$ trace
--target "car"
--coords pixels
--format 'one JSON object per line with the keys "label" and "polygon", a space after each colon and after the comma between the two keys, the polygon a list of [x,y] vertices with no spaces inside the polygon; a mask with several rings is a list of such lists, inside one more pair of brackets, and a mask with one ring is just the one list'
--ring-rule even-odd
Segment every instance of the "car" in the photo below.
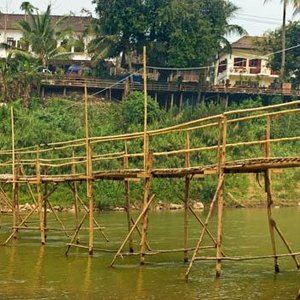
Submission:
{"label": "car", "polygon": [[80,65],[73,64],[69,66],[67,70],[67,74],[71,74],[73,73],[78,74],[82,69]]}

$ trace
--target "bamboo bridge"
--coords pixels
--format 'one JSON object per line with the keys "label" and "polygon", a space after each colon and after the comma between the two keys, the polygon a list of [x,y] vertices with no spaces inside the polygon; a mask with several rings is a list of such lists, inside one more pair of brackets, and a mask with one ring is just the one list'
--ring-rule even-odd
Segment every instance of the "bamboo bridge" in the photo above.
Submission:
{"label": "bamboo bridge", "polygon": [[[148,130],[145,122],[144,132],[140,132],[120,135],[95,137],[89,136],[88,115],[88,94],[85,86],[85,137],[81,139],[52,143],[19,149],[15,148],[15,130],[13,111],[11,109],[11,129],[12,149],[0,151],[0,205],[9,207],[12,213],[11,233],[3,243],[5,245],[25,231],[39,232],[41,244],[45,244],[50,227],[47,223],[47,216],[50,210],[60,225],[61,231],[67,234],[65,226],[51,203],[51,194],[62,185],[67,186],[74,197],[76,227],[66,249],[67,255],[72,247],[86,248],[91,256],[96,249],[94,248],[95,231],[99,231],[104,240],[108,240],[103,225],[98,223],[95,218],[94,186],[100,181],[117,180],[124,184],[124,199],[128,224],[128,232],[118,250],[110,250],[116,253],[111,263],[113,266],[118,258],[128,255],[139,255],[141,264],[145,263],[146,256],[162,253],[182,252],[184,260],[188,265],[185,277],[187,280],[195,261],[212,260],[216,262],[216,275],[220,277],[222,260],[238,261],[268,258],[274,259],[275,272],[279,271],[278,261],[280,257],[291,256],[299,270],[300,266],[297,257],[300,253],[293,250],[272,216],[273,199],[271,181],[271,173],[272,169],[296,168],[300,167],[300,136],[272,136],[272,126],[279,120],[284,120],[292,117],[299,118],[300,110],[300,101],[296,101],[277,105],[231,111],[167,128]],[[241,173],[260,173],[264,176],[267,212],[271,240],[272,254],[263,256],[234,257],[225,255],[222,248],[223,230],[224,188],[227,175]],[[151,183],[156,178],[178,178],[184,184],[184,232],[181,249],[165,250],[156,251],[150,248],[150,242],[147,234],[149,227],[149,210],[156,197],[151,193]],[[190,202],[190,192],[191,182],[196,179],[204,180],[210,176],[215,176],[218,180],[214,197],[211,201],[206,218],[203,221],[193,209]],[[143,202],[141,212],[135,221],[132,216],[130,197],[130,184],[143,184]],[[261,138],[256,140],[245,140],[243,136],[233,134],[231,128],[252,126],[253,122],[259,122],[262,127]],[[192,247],[188,244],[189,231],[188,226],[188,217],[195,217],[201,228],[197,243]],[[34,205],[27,214],[20,212],[19,194],[28,192]],[[273,149],[288,144],[294,152],[293,156],[278,155]],[[211,232],[208,226],[214,209],[217,209],[217,233]],[[87,244],[80,243],[79,234],[86,222],[89,234]],[[78,185],[81,181],[86,187],[87,205],[79,196]],[[281,239],[287,248],[287,254],[278,254],[276,246],[277,238]],[[209,144],[203,144],[199,138],[209,131],[214,137]],[[167,140],[173,136],[180,138],[183,146],[175,148]],[[141,247],[139,252],[134,251],[133,231],[139,232],[140,240],[135,247]],[[206,249],[215,249],[215,256],[200,256]],[[262,154],[258,157],[242,150],[252,148]],[[166,161],[176,158],[176,164],[174,168],[166,167]],[[35,227],[29,222],[33,215],[37,215],[38,223]],[[211,245],[204,245],[204,237],[211,239]],[[203,160],[203,153],[209,153]],[[129,251],[123,250],[127,244]],[[80,210],[85,212],[80,216]]]}

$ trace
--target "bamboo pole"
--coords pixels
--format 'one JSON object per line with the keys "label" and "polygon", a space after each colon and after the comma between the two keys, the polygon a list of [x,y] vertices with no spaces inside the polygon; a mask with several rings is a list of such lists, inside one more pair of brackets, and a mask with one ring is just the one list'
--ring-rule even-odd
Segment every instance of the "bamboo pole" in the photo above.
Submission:
{"label": "bamboo pole", "polygon": [[[99,230],[101,234],[108,243],[109,241],[109,240],[105,233],[103,232],[102,228],[94,217],[94,223],[96,226],[97,227],[93,229],[99,229]],[[86,212],[87,213],[89,214],[89,209],[84,203],[82,199],[81,199],[79,195],[77,195],[77,198],[79,202],[83,208]],[[69,186],[73,193],[75,193],[75,191],[72,185],[69,184]]]}
{"label": "bamboo pole", "polygon": [[[267,195],[267,210],[269,229],[271,239],[272,249],[274,257],[274,265],[275,273],[281,272],[280,271],[278,260],[276,246],[276,242],[274,228],[274,221],[272,217],[272,207],[273,203],[271,187],[271,176],[270,169],[267,169],[264,174],[265,182],[265,191]],[[265,153],[265,157],[269,159],[271,152],[270,146],[271,130],[271,120],[270,116],[267,116],[266,133]]]}
{"label": "bamboo pole", "polygon": [[[145,171],[144,188],[144,200],[143,205],[144,207],[148,207],[148,203],[150,200],[151,183],[152,179],[151,177],[152,159],[152,154],[149,153],[147,156],[147,162]],[[145,256],[144,254],[146,250],[147,244],[147,235],[149,223],[148,214],[148,208],[145,212],[143,220],[142,228],[141,243],[141,248],[140,253],[141,251],[140,260],[140,264],[144,266],[145,260]]]}
{"label": "bamboo pole", "polygon": [[[37,209],[32,209],[28,214],[20,223],[16,228],[21,229],[21,226],[23,226],[29,218],[36,210]],[[7,243],[14,237],[14,230],[11,234],[5,241],[2,245],[4,246],[8,244]],[[26,228],[27,230],[27,227]]]}
{"label": "bamboo pole", "polygon": [[[153,200],[155,196],[156,195],[152,195],[150,199],[147,203],[138,217],[135,223],[132,227],[130,232],[127,235],[122,244],[115,255],[110,265],[112,267],[114,264],[117,258],[121,253],[130,236],[133,232],[145,214]],[[145,251],[143,253],[145,256]]]}
{"label": "bamboo pole", "polygon": [[44,245],[45,245],[46,241],[45,239],[44,212],[43,213],[44,204],[43,206],[44,201],[43,196],[41,189],[42,184],[41,177],[41,168],[39,158],[39,152],[37,148],[36,171],[36,179],[37,185],[36,183],[37,194],[38,208],[39,216],[41,244]]}
{"label": "bamboo pole", "polygon": [[[188,211],[189,207],[190,189],[191,177],[188,175],[186,176],[185,177],[185,184],[184,203],[184,249],[188,248]],[[190,151],[189,153],[190,146],[190,136],[189,132],[187,132],[186,137],[186,149],[187,151],[185,155],[185,167],[188,168],[190,167]],[[184,262],[188,262],[188,251],[186,250],[184,252]]]}
{"label": "bamboo pole", "polygon": [[[78,193],[77,182],[75,181],[73,182],[74,194],[73,192],[75,200],[74,202],[75,210],[75,225],[77,229],[79,222],[79,215],[78,198]],[[73,163],[72,168],[72,174],[75,175],[76,173],[76,167],[75,163]],[[76,243],[79,244],[80,242],[79,233],[76,238]],[[74,148],[72,154],[73,162],[75,162],[75,155]]]}
{"label": "bamboo pole", "polygon": [[[43,218],[44,226],[42,227],[47,228],[47,206],[48,194],[47,196],[48,192],[48,184],[46,183],[44,184],[43,199],[43,211],[44,215]],[[44,175],[47,175],[47,166],[44,170]],[[47,235],[45,232],[45,240],[47,239]]]}
{"label": "bamboo pole", "polygon": [[[18,171],[16,165],[15,158],[16,160],[15,153],[15,135],[14,116],[13,107],[11,107],[11,131],[12,151],[12,173],[13,177],[12,194],[12,202],[13,222],[13,228],[15,228],[18,226],[19,218],[19,208],[18,189],[19,189],[17,181],[17,173]],[[17,237],[17,229],[13,229],[13,236],[15,240]]]}
{"label": "bamboo pole", "polygon": [[204,261],[215,260],[234,261],[240,261],[255,260],[266,259],[278,257],[282,257],[299,256],[300,254],[300,252],[294,252],[296,253],[280,254],[275,255],[277,256],[271,255],[254,256],[236,257],[231,257],[225,256],[227,257],[197,257],[196,256],[195,261]]}
{"label": "bamboo pole", "polygon": [[[83,224],[85,220],[89,214],[90,213],[86,212],[81,220],[78,225],[74,233],[70,243],[68,244],[67,245],[66,252],[65,250],[65,255],[69,255],[68,254],[70,250],[71,246],[73,246],[76,239],[78,235],[78,233]],[[90,252],[90,248],[88,244],[88,247],[87,247]],[[78,246],[80,245],[75,244]]]}
{"label": "bamboo pole", "polygon": [[[222,254],[222,250],[223,228],[223,221],[224,199],[224,168],[226,157],[227,130],[227,119],[225,115],[222,120],[222,130],[220,133],[220,140],[222,144],[222,146],[220,149],[219,163],[218,170],[219,182],[223,181],[222,182],[222,183],[218,197],[218,222],[217,235],[216,256],[221,258]],[[220,277],[221,275],[222,266],[221,264],[221,260],[216,260],[216,277]]]}
{"label": "bamboo pole", "polygon": [[93,255],[94,233],[94,206],[93,193],[92,170],[92,149],[89,140],[89,130],[88,125],[89,127],[88,116],[88,99],[87,84],[85,84],[84,92],[85,94],[85,135],[86,157],[86,173],[87,179],[86,181],[87,197],[89,205],[89,239],[88,243],[89,247],[89,255]]}
{"label": "bamboo pole", "polygon": [[[140,238],[141,238],[142,234],[141,236],[141,231],[139,227],[140,226],[136,226],[136,228],[135,228]],[[146,242],[146,244],[148,251],[152,251],[152,250],[148,242]],[[134,225],[136,221],[135,221],[133,217],[131,217],[131,221],[132,225]]]}
{"label": "bamboo pole", "polygon": [[210,205],[209,211],[205,221],[204,226],[202,230],[198,241],[191,260],[187,270],[185,274],[185,280],[188,281],[189,274],[190,272],[196,257],[198,253],[202,242],[204,237],[204,235],[208,226],[208,223],[212,214],[215,203],[217,200],[219,196],[220,191],[222,187],[224,179],[224,174],[223,174],[220,181],[219,180],[218,185],[214,196]]}
{"label": "bamboo pole", "polygon": [[[193,214],[197,221],[201,224],[202,228],[205,228],[206,233],[207,233],[209,237],[212,241],[214,244],[214,248],[216,248],[217,242],[216,240],[210,231],[207,227],[205,227],[205,224],[203,222],[191,207],[190,205],[189,208],[189,209],[192,214]],[[222,256],[225,256],[224,252],[222,250]]]}
{"label": "bamboo pole", "polygon": [[[130,198],[130,184],[129,182],[125,177],[124,182],[124,190],[125,194],[126,208],[127,222],[128,232],[132,231],[131,230],[132,225],[131,221],[131,217]],[[123,160],[124,169],[128,169],[129,165],[128,156],[128,148],[127,141],[125,141],[125,146],[124,144],[125,150],[125,154]],[[133,238],[132,234],[129,238],[128,245],[129,243],[129,252],[134,252],[133,245]]]}
{"label": "bamboo pole", "polygon": [[[144,88],[144,131],[143,135],[144,165],[144,177],[145,175],[144,185],[143,208],[148,207],[148,203],[150,200],[151,180],[152,158],[152,153],[150,156],[149,149],[149,137],[147,133],[148,128],[147,119],[148,115],[147,112],[148,106],[147,83],[147,67],[146,46],[143,49],[143,66]],[[148,213],[148,209],[146,209],[143,218],[142,230],[141,243],[141,248],[140,263],[142,266],[145,262],[145,256],[144,254],[146,250],[147,244],[147,233],[149,224]]]}
{"label": "bamboo pole", "polygon": [[287,240],[284,238],[283,234],[279,228],[278,227],[276,223],[274,221],[274,227],[279,236],[282,240],[288,250],[288,251],[291,255],[291,256],[294,261],[296,265],[297,269],[300,269],[300,265],[298,259],[297,260],[296,255],[293,255],[294,252],[293,251]]}

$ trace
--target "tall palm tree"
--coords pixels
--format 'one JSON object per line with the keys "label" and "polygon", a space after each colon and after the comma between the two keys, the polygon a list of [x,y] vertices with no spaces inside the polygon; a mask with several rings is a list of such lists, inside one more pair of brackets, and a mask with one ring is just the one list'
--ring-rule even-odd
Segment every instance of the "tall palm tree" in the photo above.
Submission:
{"label": "tall palm tree", "polygon": [[[281,82],[283,82],[285,77],[285,73],[286,49],[286,18],[287,8],[289,4],[292,4],[294,8],[294,13],[298,13],[300,10],[300,0],[281,0],[281,1],[283,5],[283,12],[282,31],[282,56],[280,72],[280,78]],[[264,0],[264,4],[270,1],[272,0]]]}
{"label": "tall palm tree", "polygon": [[23,11],[24,11],[24,17],[25,21],[27,19],[27,15],[30,13],[33,13],[36,9],[30,2],[26,1],[25,1],[21,3],[20,9]]}
{"label": "tall palm tree", "polygon": [[27,42],[31,46],[31,50],[35,55],[42,63],[44,67],[48,66],[49,59],[64,57],[69,53],[59,51],[62,49],[57,48],[58,41],[65,40],[63,39],[67,38],[72,35],[72,31],[66,27],[66,23],[68,16],[64,16],[60,18],[54,23],[51,17],[51,7],[49,4],[45,12],[41,14],[37,11],[35,15],[30,11],[27,13],[31,20],[24,20],[19,21],[19,27],[22,31],[24,42]]}

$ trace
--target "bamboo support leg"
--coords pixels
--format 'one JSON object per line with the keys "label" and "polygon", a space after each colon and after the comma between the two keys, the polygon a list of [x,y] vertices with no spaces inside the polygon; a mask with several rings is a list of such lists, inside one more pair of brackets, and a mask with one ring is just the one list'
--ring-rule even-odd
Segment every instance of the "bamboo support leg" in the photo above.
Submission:
{"label": "bamboo support leg", "polygon": [[44,213],[43,208],[44,210],[44,201],[43,196],[41,191],[41,187],[39,183],[37,186],[37,191],[38,207],[39,211],[40,225],[40,230],[41,244],[44,245],[45,245],[46,241],[45,236],[45,232]]}
{"label": "bamboo support leg", "polygon": [[0,188],[1,198],[4,202],[6,206],[7,205],[12,211],[12,203],[11,199],[9,199],[2,187],[0,184]]}
{"label": "bamboo support leg", "polygon": [[69,243],[65,252],[65,255],[68,255],[70,249],[72,244],[73,244],[77,237],[78,233],[80,230],[85,220],[89,214],[88,211],[83,217],[79,224],[78,223],[78,227],[77,227],[73,236],[70,243]]}
{"label": "bamboo support leg", "polygon": [[[71,188],[72,191],[74,196],[75,216],[75,225],[77,229],[79,222],[79,212],[78,193],[77,182],[73,182],[73,189]],[[76,173],[75,155],[74,148],[73,150],[72,157],[74,162],[72,165],[72,174],[75,175]],[[79,232],[78,235],[76,238],[76,244],[78,244],[80,243]]]}
{"label": "bamboo support leg", "polygon": [[[44,186],[43,201],[43,214],[44,212],[43,221],[44,224],[43,225],[44,229],[48,228],[47,227],[47,199],[48,201],[47,194],[47,182]],[[47,238],[46,229],[45,232],[45,241]]]}
{"label": "bamboo support leg", "polygon": [[[191,179],[187,176],[186,175],[185,182],[185,188],[184,207],[184,249],[187,249],[188,247],[188,213],[189,205],[190,189],[190,185]],[[188,251],[186,250],[184,250],[184,262],[188,262]]]}
{"label": "bamboo support leg", "polygon": [[[218,154],[218,172],[220,188],[220,191],[217,198],[218,200],[218,217],[217,238],[216,253],[216,257],[221,257],[222,253],[223,223],[224,198],[224,172],[223,165],[225,164],[226,158],[227,131],[227,119],[224,115],[220,120],[219,127],[220,125],[220,132]],[[222,261],[218,258],[216,261],[216,276],[217,278],[221,276],[222,265]]]}
{"label": "bamboo support leg", "polygon": [[[282,240],[288,250],[288,251],[290,254],[294,253],[291,247],[288,242],[284,237],[281,231],[278,227],[276,223],[274,221],[274,227],[279,236]],[[294,261],[296,265],[297,269],[300,269],[300,265],[298,260],[296,256],[295,255],[291,255],[291,256]]]}
{"label": "bamboo support leg", "polygon": [[[78,227],[79,221],[79,213],[78,192],[77,184],[75,181],[73,184],[74,191],[74,195],[75,201],[74,200],[75,210],[75,221],[76,227]],[[79,244],[80,242],[79,232],[76,238],[76,244]]]}
{"label": "bamboo support leg", "polygon": [[[148,227],[149,223],[148,214],[148,208],[147,208],[143,216],[142,232],[141,241],[140,260],[140,264],[143,265],[145,264],[145,254],[147,239]],[[145,180],[144,189],[144,207],[149,207],[148,206],[149,198],[150,196],[151,180],[150,178],[146,178]]]}
{"label": "bamboo support leg", "polygon": [[203,240],[204,235],[208,226],[208,223],[210,219],[216,200],[218,199],[220,190],[222,187],[224,179],[224,174],[220,179],[216,192],[210,205],[209,211],[204,224],[204,228],[203,228],[198,241],[191,260],[187,270],[185,274],[185,280],[188,281],[189,274],[200,248],[201,244]]}
{"label": "bamboo support leg", "polygon": [[[136,228],[135,228],[137,232],[138,233],[140,238],[141,238],[141,231],[139,227],[140,226],[136,226]],[[148,251],[152,251],[152,250],[147,240],[146,243],[146,244]],[[133,217],[131,217],[131,222],[133,226],[136,222]]]}
{"label": "bamboo support leg", "polygon": [[[204,229],[205,226],[203,222],[198,216],[193,209],[189,206],[189,209],[192,214],[193,214],[196,219],[201,225]],[[215,248],[217,244],[217,242],[216,240],[208,228],[205,228],[205,230],[208,235],[214,244]],[[224,252],[222,250],[222,256],[224,257],[226,256]]]}
{"label": "bamboo support leg", "polygon": [[[25,223],[29,218],[36,210],[37,209],[32,209],[28,214],[22,221],[19,225],[18,227],[23,226]],[[14,237],[14,232],[11,233],[11,234],[2,245],[4,246],[8,244],[7,243]]]}
{"label": "bamboo support leg", "polygon": [[93,255],[94,234],[94,208],[93,189],[93,184],[91,180],[87,180],[87,196],[89,204],[89,241],[88,246],[89,244],[89,251],[88,249],[89,255]]}
{"label": "bamboo support leg", "polygon": [[[222,245],[223,225],[223,219],[224,199],[224,180],[223,182],[220,191],[218,199],[218,223],[217,236],[216,253],[216,257],[221,257],[222,255]],[[216,264],[216,277],[220,277],[221,275],[221,268],[222,268],[221,264],[221,260],[217,259]]]}
{"label": "bamboo support leg", "polygon": [[271,189],[271,185],[270,170],[266,170],[268,171],[265,171],[265,190],[267,194],[267,208],[268,218],[269,228],[272,246],[272,249],[274,257],[274,268],[276,273],[280,272],[278,261],[276,246],[275,234],[274,229],[274,223],[275,223],[272,217],[272,208],[273,202]]}
{"label": "bamboo support leg", "polygon": [[13,188],[12,193],[13,203],[12,207],[13,207],[12,213],[13,211],[13,238],[16,239],[17,239],[17,237],[18,229],[17,229],[19,221],[19,184],[17,183],[13,183]]}
{"label": "bamboo support leg", "polygon": [[63,223],[56,212],[49,200],[47,198],[47,202],[48,204],[50,209],[54,215],[56,220],[57,220],[57,221],[61,226],[63,230],[63,231],[68,238],[69,236],[69,234],[68,234],[66,229]]}
{"label": "bamboo support leg", "polygon": [[[94,223],[99,230],[99,231],[106,241],[107,242],[109,242],[109,240],[105,233],[103,231],[100,225],[94,217]],[[83,208],[88,214],[89,212],[89,208],[85,205],[83,201],[80,197],[81,196],[77,195],[77,198],[79,202]],[[70,184],[69,186],[74,193],[73,187]]]}
{"label": "bamboo support leg", "polygon": [[[131,222],[130,202],[130,198],[129,191],[130,187],[129,185],[129,181],[125,179],[124,182],[125,192],[126,206],[127,224],[128,228],[128,232],[132,231],[131,230],[132,225]],[[133,245],[133,237],[132,234],[129,238],[128,242],[129,248],[129,252],[132,253],[134,252]]]}
{"label": "bamboo support leg", "polygon": [[146,212],[149,208],[149,207],[153,200],[155,196],[156,195],[152,195],[152,196],[148,202],[145,206],[140,214],[137,219],[135,223],[132,227],[130,231],[127,235],[122,244],[115,255],[110,265],[111,266],[113,266],[117,258],[121,253],[124,247],[128,240],[139,223],[144,216]]}

